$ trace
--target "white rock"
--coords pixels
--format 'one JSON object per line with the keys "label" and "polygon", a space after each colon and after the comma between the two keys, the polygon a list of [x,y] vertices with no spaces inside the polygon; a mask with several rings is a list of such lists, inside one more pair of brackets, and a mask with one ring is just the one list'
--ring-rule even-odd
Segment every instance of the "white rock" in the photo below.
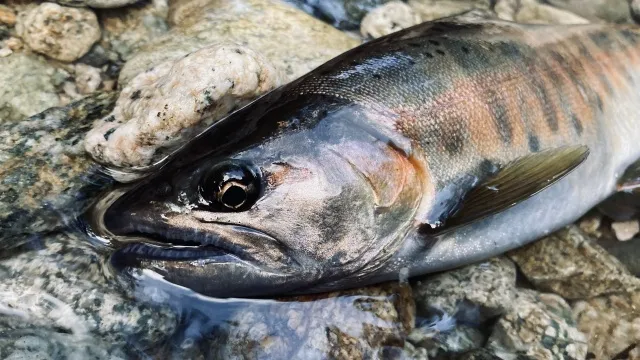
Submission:
{"label": "white rock", "polygon": [[631,221],[619,222],[615,222],[611,224],[611,226],[616,236],[619,241],[625,241],[630,240],[636,235],[640,232],[640,224],[636,219]]}
{"label": "white rock", "polygon": [[69,62],[76,60],[88,52],[91,47],[101,36],[100,28],[95,14],[90,10],[78,8],[65,7],[52,3],[43,3],[19,18],[17,25],[17,32],[31,49],[57,60]]}
{"label": "white rock", "polygon": [[260,95],[282,84],[283,76],[262,56],[253,51],[234,44],[227,43],[214,45],[198,50],[176,61],[167,61],[133,78],[121,93],[112,114],[101,121],[86,135],[85,148],[97,161],[116,166],[143,166],[151,163],[157,150],[170,148],[180,141],[225,115],[235,107],[243,105]]}
{"label": "white rock", "polygon": [[75,68],[75,83],[78,90],[81,94],[89,94],[95,92],[99,87],[102,81],[101,78],[101,73],[100,69],[84,64],[77,64]]}
{"label": "white rock", "polygon": [[421,23],[421,18],[411,7],[404,3],[399,1],[392,1],[376,8],[367,14],[362,20],[360,28],[361,34],[366,37],[377,38],[394,32]]}

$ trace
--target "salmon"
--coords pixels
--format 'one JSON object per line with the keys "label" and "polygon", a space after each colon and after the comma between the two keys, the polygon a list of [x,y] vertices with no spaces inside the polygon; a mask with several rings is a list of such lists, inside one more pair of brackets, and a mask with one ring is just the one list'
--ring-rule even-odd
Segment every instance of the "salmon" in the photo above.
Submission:
{"label": "salmon", "polygon": [[295,81],[273,91],[216,123],[134,182],[123,185],[100,199],[88,217],[94,233],[113,244],[112,266],[123,274],[157,273],[168,282],[216,297],[264,296],[325,291],[359,286],[451,269],[488,258],[530,243],[572,222],[619,190],[625,170],[640,158],[640,29],[629,25],[527,25],[498,20],[471,21],[462,16],[428,22],[373,40],[338,56]]}

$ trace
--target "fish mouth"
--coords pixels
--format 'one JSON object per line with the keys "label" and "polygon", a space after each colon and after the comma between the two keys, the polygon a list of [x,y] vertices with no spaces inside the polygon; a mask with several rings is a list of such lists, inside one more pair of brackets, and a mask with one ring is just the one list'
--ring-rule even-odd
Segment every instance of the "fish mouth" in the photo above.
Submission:
{"label": "fish mouth", "polygon": [[[255,249],[246,248],[234,242],[234,238],[255,239],[258,243],[268,244],[268,253],[277,254],[280,260],[287,259],[287,265],[297,265],[296,261],[290,257],[275,238],[259,230],[242,225],[219,222],[198,222],[191,227],[180,227],[169,224],[162,220],[142,215],[133,218],[122,215],[122,210],[118,203],[130,189],[124,188],[105,195],[89,210],[86,220],[89,229],[95,239],[103,245],[114,250],[113,257],[116,264],[123,266],[139,266],[141,259],[173,262],[202,261],[206,263],[239,261],[256,265],[263,262],[255,256]],[[204,231],[194,230],[202,226],[208,228]]]}

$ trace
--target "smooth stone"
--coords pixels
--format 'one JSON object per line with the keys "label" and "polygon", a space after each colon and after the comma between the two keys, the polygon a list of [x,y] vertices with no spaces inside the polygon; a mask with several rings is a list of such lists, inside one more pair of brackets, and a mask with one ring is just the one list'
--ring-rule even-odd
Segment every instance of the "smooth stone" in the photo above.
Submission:
{"label": "smooth stone", "polygon": [[352,37],[310,16],[288,4],[263,0],[184,0],[171,3],[169,20],[175,27],[169,34],[152,42],[128,61],[122,69],[119,79],[121,86],[125,85],[137,74],[165,61],[179,58],[191,52],[212,44],[227,41],[238,43],[263,55],[278,69],[284,73],[289,81],[301,76],[334,57],[360,44],[360,40]]}
{"label": "smooth stone", "polygon": [[10,27],[14,26],[16,22],[16,16],[15,11],[11,8],[7,6],[3,5],[0,5],[0,24],[2,24],[6,25]]}
{"label": "smooth stone", "polygon": [[614,222],[610,225],[615,234],[617,239],[620,241],[627,241],[632,239],[636,235],[640,232],[640,224],[638,220],[629,220],[631,221],[618,222]]}
{"label": "smooth stone", "polygon": [[0,84],[11,84],[11,86],[0,86],[0,127],[24,118],[38,113],[46,109],[61,104],[52,77],[56,69],[38,56],[17,53],[13,53],[8,56],[0,58]]}
{"label": "smooth stone", "polygon": [[555,293],[569,300],[592,298],[601,295],[640,289],[640,280],[631,274],[621,262],[604,249],[576,226],[572,225],[565,229],[538,241],[509,253],[510,258],[515,261],[519,268],[529,281],[538,289],[542,291]]}
{"label": "smooth stone", "polygon": [[45,2],[27,12],[24,16],[20,16],[16,25],[18,33],[29,47],[36,52],[41,53],[51,58],[66,62],[72,62],[83,56],[101,36],[101,32],[96,15],[93,11],[79,8],[64,7],[54,3]]}

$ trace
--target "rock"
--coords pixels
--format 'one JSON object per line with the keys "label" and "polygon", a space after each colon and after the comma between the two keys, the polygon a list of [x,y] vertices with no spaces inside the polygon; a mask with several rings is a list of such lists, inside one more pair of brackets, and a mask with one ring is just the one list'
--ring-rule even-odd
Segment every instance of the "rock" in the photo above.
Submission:
{"label": "rock", "polygon": [[12,54],[14,52],[11,49],[7,48],[1,48],[0,51],[0,58],[3,58],[8,56]]}
{"label": "rock", "polygon": [[97,91],[102,81],[101,78],[101,73],[100,69],[88,65],[82,64],[77,64],[75,67],[75,83],[77,88],[80,93],[85,95]]}
{"label": "rock", "polygon": [[97,161],[117,166],[143,166],[151,163],[156,152],[180,144],[232,110],[249,102],[258,96],[281,85],[284,81],[282,75],[262,56],[250,50],[234,44],[219,44],[200,49],[176,61],[167,61],[135,77],[122,91],[112,114],[108,115],[87,134],[85,148]]}
{"label": "rock", "polygon": [[360,28],[361,34],[365,37],[377,38],[414,25],[421,23],[421,18],[413,9],[403,2],[397,1],[392,1],[374,9],[363,18]]}
{"label": "rock", "polygon": [[541,294],[531,290],[519,290],[509,312],[502,316],[494,326],[486,347],[502,359],[517,359],[524,358],[540,360],[549,359],[585,359],[587,353],[586,336],[578,330],[568,304],[559,296],[552,294]]}
{"label": "rock", "polygon": [[[121,9],[103,10],[98,13],[99,19],[103,29],[103,38],[100,44],[106,51],[116,53],[122,61],[126,61],[142,47],[160,37],[168,32],[169,26],[167,22],[168,10],[168,3],[164,0],[156,0],[144,2],[123,12]],[[109,61],[113,63],[118,60],[110,57]]]}
{"label": "rock", "polygon": [[76,7],[81,6],[86,6],[96,8],[117,8],[136,3],[142,0],[53,0],[56,2],[63,5]]}
{"label": "rock", "polygon": [[497,0],[494,5],[493,9],[498,17],[498,18],[509,21],[515,21],[516,15],[520,8],[520,0]]}
{"label": "rock", "polygon": [[52,108],[18,123],[0,123],[0,249],[10,248],[45,233],[67,226],[69,222],[75,221],[76,216],[87,208],[95,194],[107,188],[111,181],[101,170],[84,152],[83,139],[95,120],[101,118],[112,110],[117,95],[113,93],[98,93],[61,108]]}
{"label": "rock", "polygon": [[595,237],[601,237],[602,233],[600,229],[602,222],[602,215],[594,213],[587,216],[580,220],[578,224],[579,228],[586,234]]}
{"label": "rock", "polygon": [[[84,337],[62,333],[54,329],[32,328],[13,328],[9,329],[4,327],[0,323],[0,331],[3,331],[3,335],[0,339],[0,358],[5,360],[80,359],[105,360],[123,360],[128,358],[121,349],[115,349],[111,350],[109,345],[96,339],[88,339]],[[50,356],[54,353],[54,357]]]}
{"label": "rock", "polygon": [[515,21],[520,23],[543,24],[585,24],[590,22],[586,19],[571,12],[556,8],[552,6],[540,3],[536,0],[521,0],[520,7],[514,18]]}
{"label": "rock", "polygon": [[482,263],[476,264],[417,280],[413,285],[416,302],[417,315],[428,319],[434,316],[442,318],[445,314],[450,318],[458,316],[468,317],[473,316],[472,323],[480,323],[504,313],[509,307],[515,296],[516,270],[514,264],[505,257],[497,257]]}
{"label": "rock", "polygon": [[635,277],[615,258],[575,226],[571,226],[566,229],[512,252],[509,255],[529,281],[539,290],[553,292],[567,299],[583,299],[640,288],[640,280]]}
{"label": "rock", "polygon": [[455,358],[455,360],[503,360],[497,356],[492,352],[486,349],[477,349],[463,354]]}
{"label": "rock", "polygon": [[622,242],[615,239],[608,241],[599,241],[599,243],[612,255],[616,257],[625,267],[632,274],[636,277],[640,276],[640,257],[637,256],[640,252],[640,238],[637,237],[630,240]]}
{"label": "rock", "polygon": [[640,341],[640,291],[631,292],[594,298],[589,300],[576,302],[573,307],[573,313],[577,320],[579,329],[587,335],[590,351],[595,359],[619,359],[618,355]]}
{"label": "rock", "polygon": [[332,293],[282,299],[277,303],[253,305],[240,310],[215,335],[211,341],[202,344],[206,349],[196,349],[195,353],[210,353],[212,358],[235,359],[326,359],[382,358],[381,353],[395,347],[400,351],[404,344],[404,339],[413,326],[414,318],[414,311],[410,288],[407,284],[388,283],[376,286]]}
{"label": "rock", "polygon": [[556,7],[570,11],[585,18],[596,21],[600,19],[613,23],[625,23],[631,21],[630,13],[629,0],[590,0],[587,5],[583,0],[547,0],[547,2]]}
{"label": "rock", "polygon": [[320,1],[314,0],[289,0],[303,10],[330,23],[337,28],[345,30],[352,30],[358,28],[362,19],[368,12],[391,0],[324,0]]}
{"label": "rock", "polygon": [[0,5],[0,24],[4,24],[11,27],[15,25],[16,21],[16,16],[14,10],[4,5]]}
{"label": "rock", "polygon": [[623,241],[627,241],[631,239],[640,232],[640,224],[637,219],[631,221],[619,222],[615,222],[611,224],[611,226],[618,240]]}
{"label": "rock", "polygon": [[635,21],[640,23],[640,0],[631,0],[630,6],[631,12],[632,15],[635,20]]}
{"label": "rock", "polygon": [[125,85],[137,74],[165,61],[179,58],[189,53],[212,44],[227,41],[238,43],[263,55],[278,69],[284,72],[289,80],[295,79],[343,52],[359,45],[360,41],[345,34],[289,5],[265,0],[184,0],[171,3],[169,19],[176,26],[171,32],[147,46],[126,63],[119,77],[120,84]]}
{"label": "rock", "polygon": [[508,311],[515,297],[516,270],[514,264],[504,257],[497,257],[483,263],[468,266],[433,276],[424,277],[413,284],[416,304],[416,313],[419,320],[414,331],[410,334],[408,341],[417,348],[423,348],[429,357],[448,358],[482,347],[488,337],[481,328],[489,321]]}
{"label": "rock", "polygon": [[59,104],[59,98],[51,77],[56,69],[36,56],[15,53],[5,57],[0,57],[0,84],[11,84],[11,86],[0,86],[0,126],[32,115]]}
{"label": "rock", "polygon": [[473,0],[469,1],[463,0],[409,0],[408,5],[414,9],[422,19],[424,22],[455,15],[474,9],[483,9],[487,10],[491,8],[491,0]]}
{"label": "rock", "polygon": [[[130,344],[142,349],[150,348],[162,343],[176,330],[179,318],[170,308],[143,304],[127,297],[125,292],[106,277],[102,268],[103,258],[94,251],[85,240],[72,235],[60,234],[49,236],[37,249],[18,249],[10,254],[6,252],[0,262],[0,272],[3,280],[0,286],[0,312],[3,316],[0,331],[8,329],[38,330],[57,329],[57,333],[68,334],[69,339],[87,340],[95,337],[110,349],[124,349]],[[41,348],[60,339],[30,335],[30,341],[37,342]],[[20,340],[14,341],[14,348]],[[2,352],[6,347],[0,346]]]}
{"label": "rock", "polygon": [[84,9],[65,7],[52,3],[44,3],[29,11],[25,16],[20,18],[17,24],[18,33],[30,48],[35,51],[57,60],[71,62],[76,60],[88,52],[91,47],[101,36],[101,32],[96,16],[92,11]]}

